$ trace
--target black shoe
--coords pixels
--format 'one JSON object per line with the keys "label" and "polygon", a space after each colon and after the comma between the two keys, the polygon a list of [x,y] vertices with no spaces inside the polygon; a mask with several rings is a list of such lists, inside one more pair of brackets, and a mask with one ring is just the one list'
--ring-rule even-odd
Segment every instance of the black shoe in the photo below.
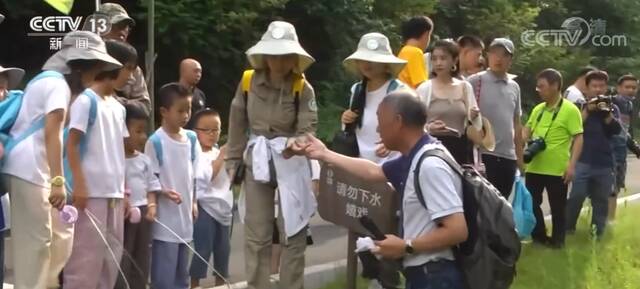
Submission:
{"label": "black shoe", "polygon": [[548,246],[550,242],[550,238],[546,236],[542,237],[532,237],[532,240],[534,244],[542,245],[544,246]]}

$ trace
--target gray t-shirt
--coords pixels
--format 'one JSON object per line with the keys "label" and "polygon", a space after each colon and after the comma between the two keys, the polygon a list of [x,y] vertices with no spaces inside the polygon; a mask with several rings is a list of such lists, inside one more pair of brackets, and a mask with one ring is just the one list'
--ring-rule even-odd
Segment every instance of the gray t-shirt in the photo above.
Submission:
{"label": "gray t-shirt", "polygon": [[[446,150],[441,144],[425,144],[413,158],[407,178],[402,201],[403,211],[403,219],[404,239],[412,240],[433,230],[438,226],[435,220],[457,213],[463,213],[462,192],[462,182],[458,174],[452,170],[446,162],[436,157],[429,157],[425,158],[420,169],[420,185],[427,209],[419,202],[414,186],[414,170],[418,160],[425,151],[435,148]],[[440,259],[455,260],[451,249],[446,249],[441,251],[415,254],[405,257],[403,261],[404,267],[417,266]]]}
{"label": "gray t-shirt", "polygon": [[503,78],[498,77],[489,70],[473,75],[467,79],[472,85],[478,101],[480,110],[483,116],[488,119],[492,126],[495,136],[496,143],[495,150],[491,152],[483,150],[483,154],[488,154],[512,160],[517,160],[514,141],[515,127],[514,118],[520,118],[522,114],[521,107],[521,100],[520,87],[514,80],[507,76]]}

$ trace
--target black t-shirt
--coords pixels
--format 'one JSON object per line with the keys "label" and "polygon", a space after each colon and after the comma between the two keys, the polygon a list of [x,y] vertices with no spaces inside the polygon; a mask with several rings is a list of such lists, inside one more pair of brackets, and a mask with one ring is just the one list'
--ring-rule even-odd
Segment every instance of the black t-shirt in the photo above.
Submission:
{"label": "black t-shirt", "polygon": [[191,118],[190,120],[185,127],[187,129],[192,129],[195,124],[193,120],[196,113],[206,107],[206,97],[203,91],[202,91],[196,87],[194,87],[192,102]]}

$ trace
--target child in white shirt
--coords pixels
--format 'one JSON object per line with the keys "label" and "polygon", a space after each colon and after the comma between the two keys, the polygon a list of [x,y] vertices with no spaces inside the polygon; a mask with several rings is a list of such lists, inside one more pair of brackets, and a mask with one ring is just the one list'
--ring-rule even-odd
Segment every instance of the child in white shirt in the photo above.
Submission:
{"label": "child in white shirt", "polygon": [[[121,69],[98,73],[93,84],[75,99],[71,106],[70,112],[69,135],[67,145],[67,154],[73,177],[73,204],[80,211],[75,227],[73,246],[71,256],[64,269],[64,287],[70,289],[103,288],[113,288],[116,282],[121,253],[125,207],[124,194],[125,172],[125,162],[123,138],[129,137],[125,121],[126,113],[124,107],[115,98],[115,90],[125,85],[136,66],[137,57],[136,50],[128,44],[115,41],[106,41],[106,47],[109,54],[125,65]],[[105,236],[108,244],[104,242],[99,232]],[[92,105],[96,109],[92,117]],[[94,122],[89,123],[94,116]]]}
{"label": "child in white shirt", "polygon": [[148,195],[148,217],[155,220],[152,230],[152,240],[151,277],[152,287],[156,289],[189,289],[189,277],[188,266],[189,256],[187,242],[191,242],[193,238],[193,221],[198,215],[197,204],[193,195],[195,176],[195,166],[201,153],[200,145],[194,132],[182,129],[187,123],[190,117],[192,93],[184,87],[177,83],[171,83],[162,87],[159,92],[159,109],[162,119],[162,126],[150,138],[145,147],[145,153],[151,160],[153,171],[158,175],[163,191],[177,191],[177,195],[165,193]]}
{"label": "child in white shirt", "polygon": [[[194,225],[194,245],[197,253],[207,260],[213,255],[213,267],[221,276],[214,273],[216,280],[215,286],[224,285],[224,279],[229,278],[228,269],[230,250],[230,228],[232,221],[233,197],[231,189],[231,179],[224,169],[224,157],[226,149],[223,145],[221,149],[215,147],[220,135],[221,121],[217,111],[206,109],[197,113],[194,117],[194,129],[197,133],[202,150],[202,156],[198,161],[196,176],[196,193],[199,213]],[[200,279],[206,278],[208,265],[195,256],[192,260],[190,271],[191,279],[191,288],[198,288]]]}
{"label": "child in white shirt", "polygon": [[[149,271],[150,252],[149,245],[151,241],[151,227],[153,219],[149,220],[140,216],[146,216],[148,208],[147,194],[152,194],[161,190],[160,183],[151,166],[151,161],[147,155],[141,153],[147,140],[147,124],[149,117],[142,107],[134,105],[126,104],[126,121],[129,137],[124,139],[125,157],[125,190],[128,194],[130,208],[127,213],[128,217],[124,224],[124,250],[128,253],[128,257],[123,257],[121,264],[124,275],[131,288],[146,288]],[[127,289],[124,279],[119,278],[116,285],[116,289]]]}

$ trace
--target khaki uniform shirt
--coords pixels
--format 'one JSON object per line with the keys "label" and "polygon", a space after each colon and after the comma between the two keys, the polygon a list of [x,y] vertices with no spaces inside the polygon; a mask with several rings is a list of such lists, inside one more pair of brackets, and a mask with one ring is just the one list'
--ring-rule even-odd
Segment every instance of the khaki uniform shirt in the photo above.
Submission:
{"label": "khaki uniform shirt", "polygon": [[280,89],[267,82],[267,73],[263,70],[257,70],[252,78],[246,105],[241,82],[231,103],[230,112],[227,151],[225,158],[228,168],[236,168],[242,159],[250,134],[264,136],[269,139],[277,137],[291,137],[303,135],[307,133],[315,133],[318,119],[317,114],[317,108],[314,91],[310,84],[306,80],[299,98],[297,122],[294,128],[295,116],[295,104],[293,92],[293,77],[287,80]]}

